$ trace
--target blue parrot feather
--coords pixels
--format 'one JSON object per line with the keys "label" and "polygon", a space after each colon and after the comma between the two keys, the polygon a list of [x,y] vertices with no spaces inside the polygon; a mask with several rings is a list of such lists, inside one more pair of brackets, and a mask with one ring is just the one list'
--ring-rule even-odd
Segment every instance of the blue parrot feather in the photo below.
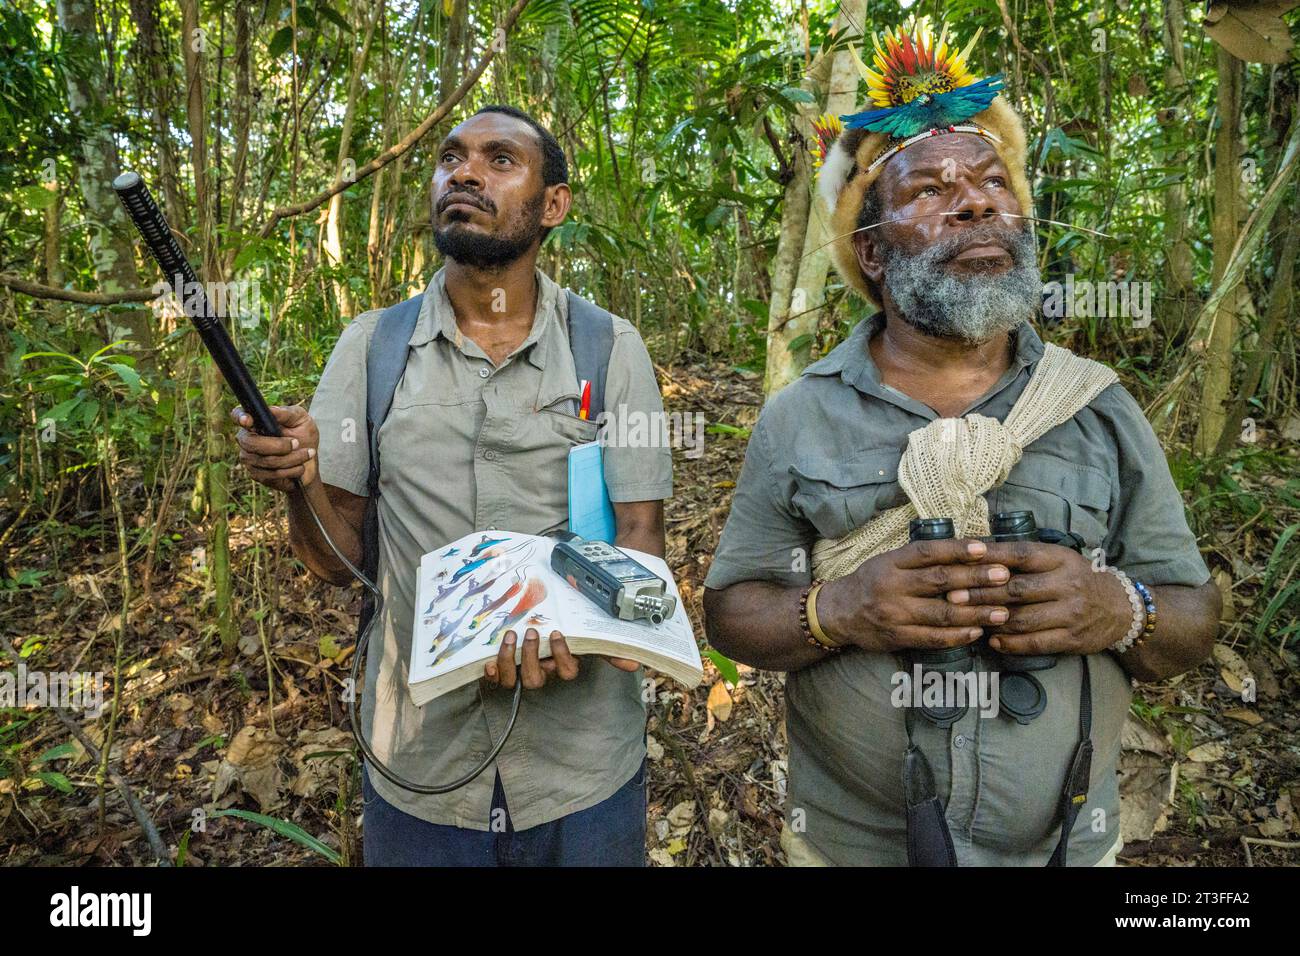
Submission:
{"label": "blue parrot feather", "polygon": [[907,138],[929,129],[940,128],[964,122],[987,108],[1003,86],[1001,74],[997,74],[969,85],[931,96],[920,96],[901,106],[874,109],[840,117],[846,128],[860,128],[875,132],[883,132],[896,139]]}

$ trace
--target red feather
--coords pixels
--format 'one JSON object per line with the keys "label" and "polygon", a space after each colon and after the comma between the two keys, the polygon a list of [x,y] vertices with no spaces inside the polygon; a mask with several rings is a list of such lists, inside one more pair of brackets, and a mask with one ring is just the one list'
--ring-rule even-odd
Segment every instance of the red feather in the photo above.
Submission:
{"label": "red feather", "polygon": [[902,64],[905,70],[909,73],[916,73],[916,52],[910,37],[907,33],[903,33],[901,39]]}

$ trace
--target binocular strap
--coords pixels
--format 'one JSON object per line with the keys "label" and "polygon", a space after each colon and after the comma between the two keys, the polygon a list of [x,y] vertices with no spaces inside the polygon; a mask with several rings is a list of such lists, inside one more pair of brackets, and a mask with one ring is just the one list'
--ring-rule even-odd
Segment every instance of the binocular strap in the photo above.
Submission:
{"label": "binocular strap", "polygon": [[[909,744],[904,754],[902,773],[906,815],[908,864],[912,866],[957,866],[957,861],[952,838],[944,814],[944,808],[937,795],[932,769],[926,757],[913,741],[914,707],[905,709],[905,725]],[[1087,799],[1093,749],[1091,738],[1092,711],[1090,666],[1086,655],[1081,655],[1079,738],[1062,790],[1060,812],[1062,820],[1060,838],[1047,867],[1066,866],[1069,836],[1080,810]]]}
{"label": "binocular strap", "polygon": [[908,864],[912,866],[946,867],[958,865],[951,835],[944,816],[944,808],[937,796],[932,770],[923,752],[915,746],[913,739],[913,708],[908,707],[905,713],[905,723],[908,739],[908,746],[903,759],[903,783],[906,813]]}
{"label": "binocular strap", "polygon": [[1087,655],[1081,655],[1081,672],[1079,713],[1080,737],[1064,785],[1061,800],[1062,829],[1057,846],[1047,866],[1065,866],[1070,833],[1080,810],[1087,799],[1093,750],[1093,745],[1090,736],[1092,717],[1090,667]]}

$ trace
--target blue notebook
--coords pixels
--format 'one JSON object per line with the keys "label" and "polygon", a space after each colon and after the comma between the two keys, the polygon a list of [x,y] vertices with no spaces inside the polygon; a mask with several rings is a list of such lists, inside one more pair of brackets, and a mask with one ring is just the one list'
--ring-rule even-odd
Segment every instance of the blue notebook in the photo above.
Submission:
{"label": "blue notebook", "polygon": [[585,539],[602,541],[613,544],[616,532],[615,516],[604,477],[601,445],[597,440],[571,448],[568,459],[568,491],[569,531]]}

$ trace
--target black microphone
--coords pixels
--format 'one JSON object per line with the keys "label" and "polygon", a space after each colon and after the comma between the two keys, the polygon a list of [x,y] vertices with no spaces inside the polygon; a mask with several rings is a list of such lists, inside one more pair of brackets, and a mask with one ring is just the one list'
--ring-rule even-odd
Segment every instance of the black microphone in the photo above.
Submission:
{"label": "black microphone", "polygon": [[244,411],[251,416],[259,433],[277,437],[281,435],[280,428],[219,317],[215,315],[196,273],[177,243],[162,213],[141,177],[136,172],[124,172],[113,181],[112,186],[154,258],[174,289],[182,293],[184,310]]}

